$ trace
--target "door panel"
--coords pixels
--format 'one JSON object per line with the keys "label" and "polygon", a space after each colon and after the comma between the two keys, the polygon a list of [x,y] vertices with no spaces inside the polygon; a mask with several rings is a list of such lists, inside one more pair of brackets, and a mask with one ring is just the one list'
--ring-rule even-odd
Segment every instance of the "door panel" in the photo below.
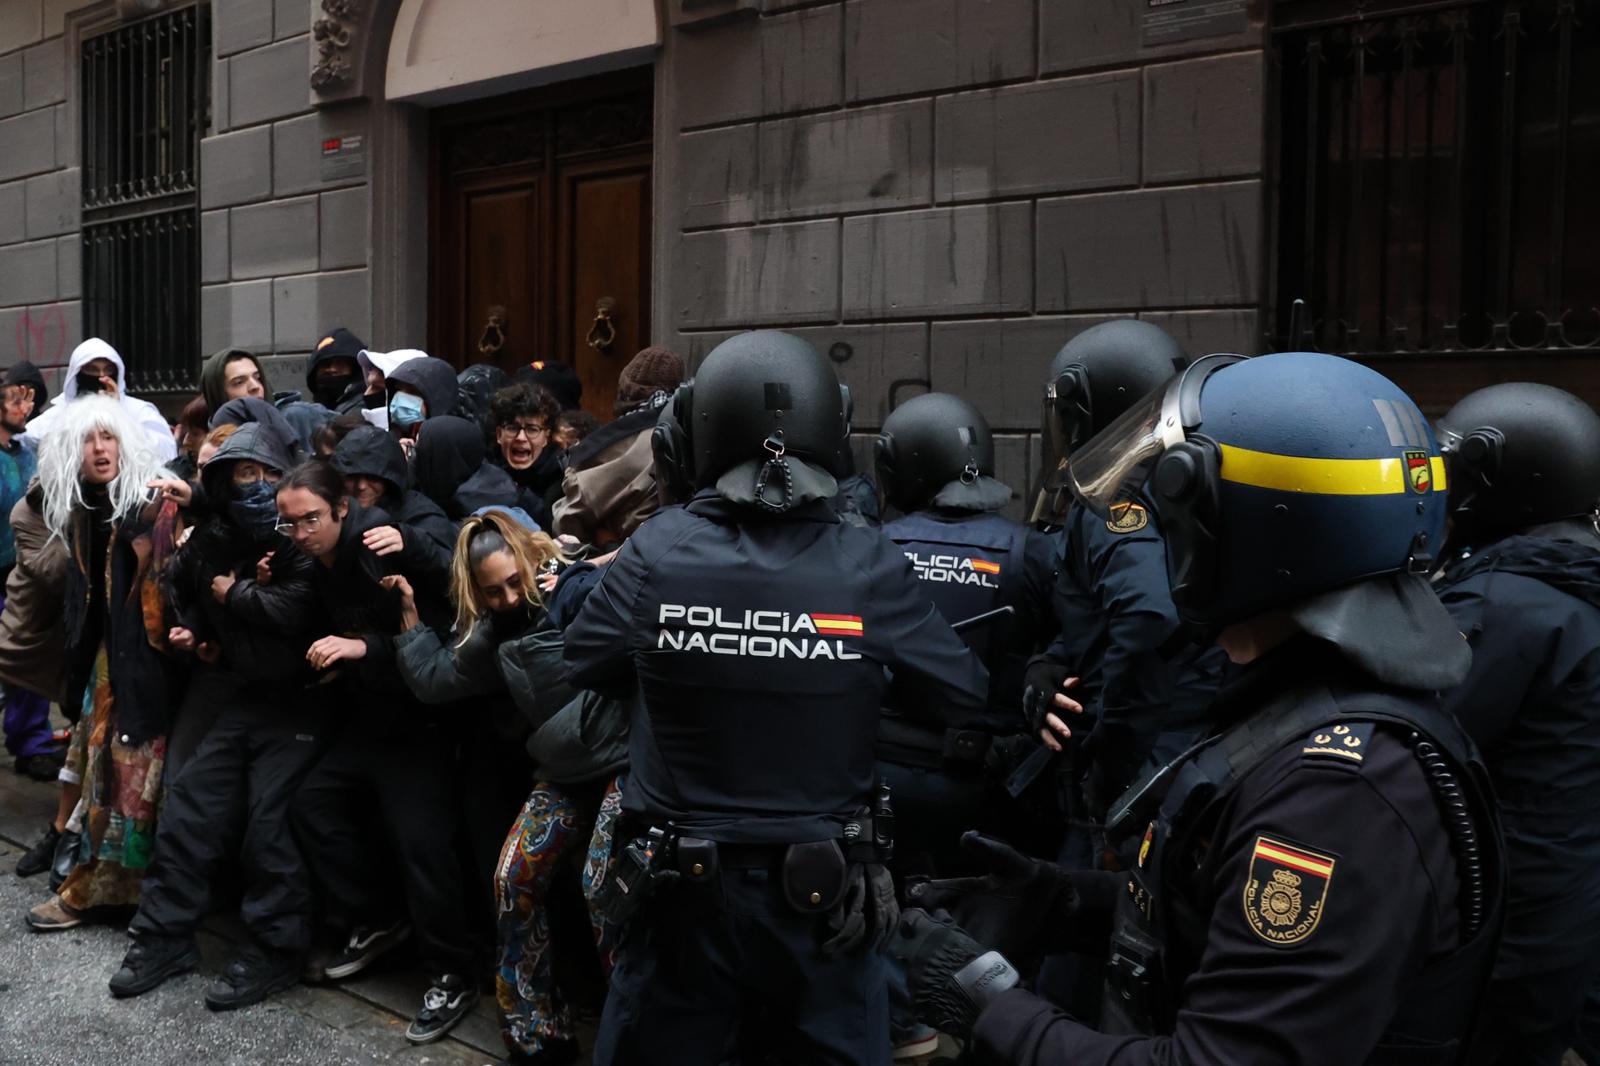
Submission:
{"label": "door panel", "polygon": [[[540,289],[540,265],[536,256],[541,241],[539,182],[528,179],[506,188],[494,187],[465,195],[463,239],[465,250],[460,324],[455,333],[458,365],[481,360],[499,361],[503,365],[525,363],[538,357],[534,345],[544,315],[535,298]],[[502,347],[492,356],[481,352],[480,342],[494,343],[502,338],[486,330],[491,309],[503,306]]]}
{"label": "door panel", "polygon": [[[430,307],[430,352],[459,366],[488,360],[511,372],[533,360],[559,358],[572,364],[584,385],[584,407],[602,418],[611,418],[617,373],[639,348],[649,345],[651,128],[651,72],[646,68],[443,109],[433,115]],[[585,343],[602,297],[614,300],[615,342],[602,352]],[[490,307],[505,307],[505,344],[493,357],[479,353]]]}
{"label": "door panel", "polygon": [[[563,175],[563,212],[566,234],[562,244],[560,306],[566,314],[559,333],[558,352],[576,368],[584,389],[585,406],[600,415],[612,410],[618,374],[632,356],[648,343],[649,273],[648,247],[640,247],[640,234],[648,235],[650,227],[650,178],[648,157],[596,167],[571,167]],[[601,299],[612,301],[610,319],[616,337],[610,346],[599,350],[587,343]]]}

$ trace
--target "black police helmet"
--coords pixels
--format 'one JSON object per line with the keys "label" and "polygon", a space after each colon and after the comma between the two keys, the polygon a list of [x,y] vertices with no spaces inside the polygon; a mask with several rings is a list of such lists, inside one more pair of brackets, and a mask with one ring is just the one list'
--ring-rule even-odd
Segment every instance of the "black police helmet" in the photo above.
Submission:
{"label": "black police helmet", "polygon": [[979,410],[960,397],[939,392],[916,396],[896,408],[887,418],[874,444],[875,464],[880,484],[890,504],[907,514],[927,507],[941,490],[952,482],[974,486],[980,477],[994,474],[994,447],[992,431]]}
{"label": "black police helmet", "polygon": [[1556,387],[1526,382],[1496,384],[1474,392],[1460,400],[1437,424],[1450,476],[1449,498],[1453,542],[1465,543],[1501,536],[1532,525],[1591,514],[1600,502],[1600,417],[1581,399]]}
{"label": "black police helmet", "polygon": [[1132,404],[1166,382],[1187,360],[1184,350],[1172,336],[1151,323],[1133,319],[1119,319],[1099,324],[1074,337],[1053,358],[1045,388],[1045,433],[1051,437],[1057,457],[1065,457],[1113,421]]}
{"label": "black police helmet", "polygon": [[675,414],[686,438],[687,481],[698,489],[713,485],[723,474],[742,463],[782,455],[808,463],[836,477],[842,470],[842,455],[847,448],[849,400],[831,364],[808,343],[792,334],[769,329],[742,333],[720,344],[707,355],[693,381],[681,387],[675,397]]}

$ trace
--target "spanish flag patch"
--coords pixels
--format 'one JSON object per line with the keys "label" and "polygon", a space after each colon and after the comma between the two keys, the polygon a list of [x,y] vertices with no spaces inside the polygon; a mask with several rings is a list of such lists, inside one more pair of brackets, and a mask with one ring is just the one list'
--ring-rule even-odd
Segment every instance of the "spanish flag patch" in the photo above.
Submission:
{"label": "spanish flag patch", "polygon": [[813,613],[809,615],[818,634],[862,636],[864,632],[861,616]]}

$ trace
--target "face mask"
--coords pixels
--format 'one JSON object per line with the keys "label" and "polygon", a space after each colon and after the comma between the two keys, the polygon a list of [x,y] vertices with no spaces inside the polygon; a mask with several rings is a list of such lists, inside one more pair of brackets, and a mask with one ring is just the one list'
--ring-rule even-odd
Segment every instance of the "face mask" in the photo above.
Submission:
{"label": "face mask", "polygon": [[408,428],[424,420],[424,401],[419,397],[408,393],[396,392],[389,402],[389,417],[391,424],[403,428]]}
{"label": "face mask", "polygon": [[275,496],[275,485],[265,480],[260,480],[246,484],[234,486],[234,498],[228,504],[230,518],[257,541],[266,541],[272,538],[278,518]]}
{"label": "face mask", "polygon": [[317,378],[313,394],[314,399],[325,407],[334,408],[355,379],[354,374],[345,374]]}

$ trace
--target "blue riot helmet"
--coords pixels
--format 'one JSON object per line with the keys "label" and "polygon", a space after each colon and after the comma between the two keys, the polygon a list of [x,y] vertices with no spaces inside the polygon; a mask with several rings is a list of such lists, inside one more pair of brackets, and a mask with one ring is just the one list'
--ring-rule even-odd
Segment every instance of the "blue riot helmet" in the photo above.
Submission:
{"label": "blue riot helmet", "polygon": [[1433,684],[1456,669],[1465,670],[1465,645],[1425,581],[1442,548],[1448,491],[1439,445],[1415,404],[1395,384],[1363,365],[1324,354],[1292,352],[1249,358],[1221,354],[1202,358],[1134,407],[1072,457],[1073,490],[1086,505],[1115,522],[1131,488],[1144,484],[1162,522],[1173,602],[1186,623],[1213,629],[1275,610],[1287,610],[1302,628],[1375,662],[1410,655],[1420,662],[1381,674],[1397,682]]}

